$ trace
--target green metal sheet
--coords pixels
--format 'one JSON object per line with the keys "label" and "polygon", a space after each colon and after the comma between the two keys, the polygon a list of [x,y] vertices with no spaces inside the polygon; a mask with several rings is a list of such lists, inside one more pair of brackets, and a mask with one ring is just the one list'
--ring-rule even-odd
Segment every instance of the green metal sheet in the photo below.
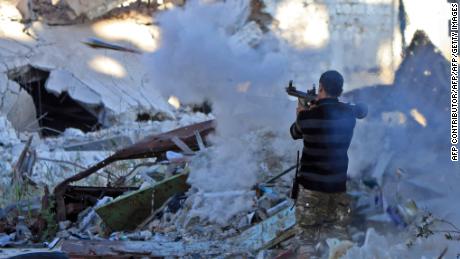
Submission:
{"label": "green metal sheet", "polygon": [[133,192],[119,197],[113,201],[103,206],[96,208],[96,212],[107,226],[113,231],[128,231],[133,230],[147,218],[151,215],[152,212],[161,207],[166,200],[175,194],[185,192],[191,187],[186,182],[188,174],[186,170],[186,172],[173,176],[150,187]]}

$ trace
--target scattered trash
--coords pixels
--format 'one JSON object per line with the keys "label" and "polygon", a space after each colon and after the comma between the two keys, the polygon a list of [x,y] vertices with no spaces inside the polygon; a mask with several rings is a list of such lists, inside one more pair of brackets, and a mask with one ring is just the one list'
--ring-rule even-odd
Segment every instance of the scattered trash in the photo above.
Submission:
{"label": "scattered trash", "polygon": [[346,254],[347,250],[351,248],[354,244],[351,242],[347,240],[343,240],[343,241],[333,238],[331,239],[327,239],[326,242],[329,248],[329,254],[328,258],[331,259],[339,259],[344,255]]}
{"label": "scattered trash", "polygon": [[387,207],[386,211],[390,217],[393,222],[398,226],[406,227],[415,217],[418,210],[416,205],[414,201],[409,201],[402,205],[398,205],[394,206],[394,205]]}
{"label": "scattered trash", "polygon": [[[79,257],[84,257],[89,255],[105,257],[112,256],[137,256],[141,255],[146,256],[183,256],[196,254],[205,255],[218,255],[224,253],[245,253],[249,251],[257,251],[263,248],[268,248],[273,246],[287,238],[293,234],[292,230],[295,223],[294,209],[287,208],[262,222],[251,227],[243,232],[239,235],[224,240],[214,241],[195,241],[190,243],[183,241],[159,241],[155,242],[147,241],[99,241],[65,240],[62,246],[62,250],[70,256]],[[288,231],[290,235],[285,235]],[[145,236],[149,236],[146,232]]]}
{"label": "scattered trash", "polygon": [[27,241],[32,239],[32,234],[30,230],[27,226],[25,222],[25,218],[22,216],[18,216],[18,222],[16,226],[16,235],[15,237],[16,241]]}
{"label": "scattered trash", "polygon": [[166,154],[166,158],[171,161],[177,161],[182,159],[185,157],[180,153],[179,153],[172,151],[167,151]]}
{"label": "scattered trash", "polygon": [[292,207],[292,205],[289,200],[285,200],[279,203],[275,206],[271,208],[268,209],[267,212],[268,215],[271,216],[275,214],[283,209],[284,209],[291,205]]}
{"label": "scattered trash", "polygon": [[8,235],[4,233],[0,233],[0,247],[4,247],[6,246],[12,241],[10,235]]}
{"label": "scattered trash", "polygon": [[47,247],[50,249],[54,249],[62,239],[58,237],[57,237],[52,240],[54,241],[51,241],[51,242],[47,244]]}

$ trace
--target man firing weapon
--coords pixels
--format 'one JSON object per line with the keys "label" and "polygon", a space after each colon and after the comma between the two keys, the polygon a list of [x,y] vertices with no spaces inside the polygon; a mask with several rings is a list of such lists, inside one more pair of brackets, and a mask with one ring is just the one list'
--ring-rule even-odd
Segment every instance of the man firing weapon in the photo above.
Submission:
{"label": "man firing weapon", "polygon": [[298,172],[294,184],[292,196],[296,201],[297,238],[302,243],[311,242],[317,228],[333,227],[335,237],[340,238],[340,233],[344,233],[345,225],[349,222],[350,210],[350,200],[346,193],[348,158],[347,152],[349,148],[357,118],[364,118],[367,114],[367,108],[363,105],[353,105],[341,102],[337,99],[343,91],[343,77],[339,72],[332,70],[323,73],[319,80],[319,90],[317,96],[314,89],[306,93],[299,92],[291,83],[286,89],[289,94],[299,98],[296,121],[290,126],[290,132],[293,139],[302,139],[304,144]]}

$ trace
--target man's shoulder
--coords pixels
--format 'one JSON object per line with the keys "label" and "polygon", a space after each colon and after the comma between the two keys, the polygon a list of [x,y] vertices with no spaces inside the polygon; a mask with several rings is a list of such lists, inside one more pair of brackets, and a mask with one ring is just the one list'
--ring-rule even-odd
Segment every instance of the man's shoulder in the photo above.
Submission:
{"label": "man's shoulder", "polygon": [[352,106],[350,104],[342,102],[332,103],[322,104],[315,106],[307,110],[302,110],[304,111],[299,112],[298,119],[328,119],[336,117],[352,117],[354,118]]}

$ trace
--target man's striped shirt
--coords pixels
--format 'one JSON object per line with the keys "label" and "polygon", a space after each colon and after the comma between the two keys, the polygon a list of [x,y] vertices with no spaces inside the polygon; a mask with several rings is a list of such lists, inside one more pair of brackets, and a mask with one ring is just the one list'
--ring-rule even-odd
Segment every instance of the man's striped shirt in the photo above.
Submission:
{"label": "man's striped shirt", "polygon": [[299,112],[296,122],[291,125],[290,132],[294,139],[303,139],[304,145],[299,173],[299,182],[304,188],[316,191],[329,192],[346,192],[346,185],[348,162],[348,157],[347,152],[352,138],[356,120],[352,107],[348,104],[339,102],[337,98],[327,98],[319,100],[317,106],[307,110]]}

